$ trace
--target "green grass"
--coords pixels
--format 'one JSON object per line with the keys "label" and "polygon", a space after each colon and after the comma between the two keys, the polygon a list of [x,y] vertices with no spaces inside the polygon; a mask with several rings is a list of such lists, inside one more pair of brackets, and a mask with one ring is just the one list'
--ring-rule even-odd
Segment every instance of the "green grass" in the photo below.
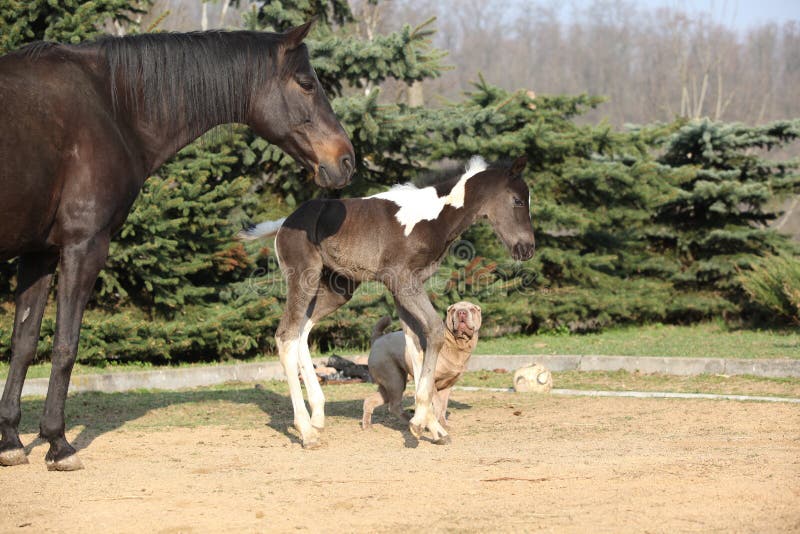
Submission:
{"label": "green grass", "polygon": [[[754,330],[730,328],[722,323],[705,323],[689,326],[670,326],[658,325],[612,329],[595,334],[576,335],[548,334],[487,339],[480,339],[475,354],[576,354],[684,357],[752,358],[800,358],[800,329],[774,330]],[[99,367],[76,364],[74,372],[81,374],[137,371],[155,369],[151,364],[127,363]],[[49,377],[50,365],[45,363],[31,366],[28,373],[29,378]],[[332,351],[342,355],[352,355],[366,352],[356,348],[348,347]],[[277,356],[266,355],[246,362],[275,361]],[[8,362],[0,362],[0,378],[7,376]],[[187,367],[207,365],[220,365],[220,363],[196,363],[192,364],[179,364],[174,367]],[[240,361],[230,361],[221,364],[243,363]],[[314,357],[328,355],[314,353]]]}
{"label": "green grass", "polygon": [[690,326],[675,326],[659,325],[611,329],[596,334],[574,335],[548,334],[490,339],[482,339],[478,344],[476,354],[553,354],[685,357],[742,358],[800,358],[800,329],[772,330],[731,329],[722,323],[704,323]]}

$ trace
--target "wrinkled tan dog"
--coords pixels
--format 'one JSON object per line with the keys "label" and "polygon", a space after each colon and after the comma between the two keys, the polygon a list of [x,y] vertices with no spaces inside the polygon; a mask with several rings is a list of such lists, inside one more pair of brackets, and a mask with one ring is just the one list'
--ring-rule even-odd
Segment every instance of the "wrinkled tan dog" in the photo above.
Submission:
{"label": "wrinkled tan dog", "polygon": [[[405,349],[406,341],[402,330],[380,335],[392,321],[387,315],[377,323],[373,331],[371,352],[368,360],[369,372],[374,382],[378,384],[378,391],[366,399],[363,405],[362,428],[370,428],[373,409],[385,403],[389,405],[389,411],[406,422],[410,418],[402,411],[402,400],[409,373],[413,375],[413,364]],[[482,320],[480,307],[469,302],[461,301],[450,306],[447,311],[445,322],[445,341],[438,356],[434,376],[436,392],[433,397],[433,405],[436,417],[440,424],[446,425],[446,412],[451,388],[465,371],[467,363],[478,341],[478,333]]]}

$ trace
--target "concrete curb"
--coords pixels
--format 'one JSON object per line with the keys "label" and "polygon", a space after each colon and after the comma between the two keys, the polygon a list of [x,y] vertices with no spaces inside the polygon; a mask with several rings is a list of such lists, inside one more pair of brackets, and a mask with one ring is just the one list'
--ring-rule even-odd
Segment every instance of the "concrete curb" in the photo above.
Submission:
{"label": "concrete curb", "polygon": [[[764,377],[800,377],[800,360],[743,360],[708,358],[679,358],[578,355],[473,355],[468,365],[468,370],[496,369],[501,368],[511,371],[528,364],[539,363],[554,371],[612,371],[623,370],[631,372],[658,373],[683,376],[700,374],[749,375]],[[281,364],[276,361],[270,362],[170,369],[121,373],[72,375],[70,393],[93,391],[120,392],[141,389],[159,389],[170,390],[220,384],[228,382],[250,382],[286,379]],[[48,378],[27,380],[22,390],[22,396],[45,396],[47,391]]]}
{"label": "concrete curb", "polygon": [[[96,391],[109,393],[145,389],[153,389],[172,390],[220,384],[228,382],[253,382],[271,380],[285,380],[285,375],[280,362],[264,362],[257,363],[184,368],[102,374],[76,374],[71,377],[69,393]],[[46,396],[49,379],[40,378],[27,380],[23,387],[22,396]]]}
{"label": "concrete curb", "polygon": [[616,371],[621,370],[648,374],[657,373],[682,376],[705,374],[738,375],[750,375],[762,377],[800,377],[800,360],[788,359],[772,359],[754,360],[710,358],[656,357],[584,355],[515,355],[511,356],[493,355],[474,355],[467,366],[469,370],[504,368],[510,370],[538,362],[553,371]]}
{"label": "concrete curb", "polygon": [[[615,391],[593,390],[553,389],[549,393],[553,395],[568,396],[611,397],[617,397],[655,399],[661,398],[674,399],[730,400],[737,401],[788,403],[800,404],[800,398],[783,397],[713,394],[664,392],[652,391]],[[508,393],[515,393],[514,388],[500,388],[465,386],[454,386],[453,389],[464,391],[484,391]]]}

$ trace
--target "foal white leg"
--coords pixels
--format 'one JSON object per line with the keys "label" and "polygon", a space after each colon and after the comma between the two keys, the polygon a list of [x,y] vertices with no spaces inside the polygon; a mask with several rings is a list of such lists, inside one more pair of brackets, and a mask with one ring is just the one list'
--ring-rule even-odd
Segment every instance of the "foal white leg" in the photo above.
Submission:
{"label": "foal white leg", "polygon": [[[411,283],[403,287],[405,291],[393,291],[396,301],[400,304],[401,318],[404,324],[404,334],[406,338],[406,351],[413,349],[411,361],[415,372],[415,413],[410,422],[410,431],[419,438],[425,428],[430,429],[434,443],[449,443],[450,437],[438,420],[432,405],[435,385],[434,372],[439,351],[444,341],[444,326],[421,286]],[[420,366],[418,353],[421,346],[416,333],[408,320],[414,321],[424,330],[426,347]]]}
{"label": "foal white leg", "polygon": [[308,397],[309,404],[311,408],[311,416],[310,420],[313,427],[320,430],[324,428],[325,422],[324,408],[325,402],[325,397],[316,375],[308,344],[309,333],[315,324],[307,318],[301,330],[299,341],[299,362],[303,379]]}
{"label": "foal white leg", "polygon": [[300,432],[304,448],[314,448],[319,446],[319,433],[313,426],[303,398],[302,389],[298,376],[300,351],[299,350],[299,343],[297,339],[291,339],[285,342],[279,338],[276,338],[280,359],[286,375],[293,407],[294,419],[294,426]]}
{"label": "foal white leg", "polygon": [[410,422],[410,431],[417,437],[421,437],[423,431],[426,427],[431,431],[432,439],[436,443],[441,444],[448,443],[450,440],[448,433],[440,423],[433,405],[434,389],[435,384],[433,374],[426,372],[426,368],[424,366],[419,381],[416,385],[415,396],[415,413]]}
{"label": "foal white leg", "polygon": [[412,333],[410,329],[404,326],[403,330],[405,341],[405,357],[407,362],[411,360],[414,381],[416,386],[420,378],[424,354],[419,343],[417,336]]}

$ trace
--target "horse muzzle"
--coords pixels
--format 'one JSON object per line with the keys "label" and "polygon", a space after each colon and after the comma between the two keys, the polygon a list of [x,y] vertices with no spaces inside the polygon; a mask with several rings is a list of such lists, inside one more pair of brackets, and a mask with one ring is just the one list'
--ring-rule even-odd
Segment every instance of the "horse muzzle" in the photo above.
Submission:
{"label": "horse muzzle", "polygon": [[345,154],[339,158],[335,164],[319,164],[315,178],[316,183],[322,188],[338,189],[342,188],[349,184],[355,169],[353,154]]}
{"label": "horse muzzle", "polygon": [[531,243],[518,243],[512,247],[512,256],[514,260],[521,261],[526,261],[532,258],[534,254],[535,248],[535,244]]}

